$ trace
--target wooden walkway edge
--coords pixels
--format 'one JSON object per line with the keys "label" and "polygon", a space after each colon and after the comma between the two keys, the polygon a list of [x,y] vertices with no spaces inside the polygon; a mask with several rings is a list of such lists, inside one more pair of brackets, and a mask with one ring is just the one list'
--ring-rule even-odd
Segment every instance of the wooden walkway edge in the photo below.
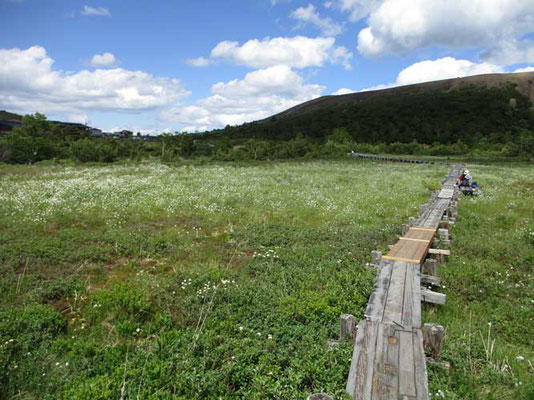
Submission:
{"label": "wooden walkway edge", "polygon": [[421,301],[431,297],[434,303],[440,304],[444,302],[445,295],[429,291],[421,292],[421,266],[427,255],[444,217],[455,215],[458,192],[456,186],[456,181],[462,170],[462,165],[454,165],[442,183],[442,191],[434,194],[428,204],[423,206],[419,218],[411,221],[411,226],[406,227],[404,235],[378,263],[379,271],[369,300],[364,319],[359,321],[346,389],[348,393],[356,399],[369,400],[397,399],[410,400],[429,400],[428,386],[421,320]]}

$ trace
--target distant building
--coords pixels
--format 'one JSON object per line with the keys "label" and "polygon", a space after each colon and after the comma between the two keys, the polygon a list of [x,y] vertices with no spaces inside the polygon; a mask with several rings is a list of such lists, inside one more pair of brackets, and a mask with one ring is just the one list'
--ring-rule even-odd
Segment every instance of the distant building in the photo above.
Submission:
{"label": "distant building", "polygon": [[100,137],[98,138],[104,137],[104,134],[101,129],[95,128],[89,128],[89,132],[91,137]]}
{"label": "distant building", "polygon": [[13,128],[18,127],[22,125],[22,121],[8,120],[0,120],[0,134],[4,134],[13,130]]}

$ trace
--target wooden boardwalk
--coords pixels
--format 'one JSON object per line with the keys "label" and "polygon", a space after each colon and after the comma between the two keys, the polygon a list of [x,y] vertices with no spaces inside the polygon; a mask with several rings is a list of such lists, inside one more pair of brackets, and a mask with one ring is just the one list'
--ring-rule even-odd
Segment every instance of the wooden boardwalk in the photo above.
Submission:
{"label": "wooden boardwalk", "polygon": [[428,204],[422,207],[421,215],[379,263],[379,272],[365,314],[365,319],[359,322],[346,390],[356,399],[369,400],[397,399],[410,400],[428,400],[427,374],[421,327],[421,266],[428,253],[443,216],[448,213],[451,203],[457,194],[455,186],[457,177],[460,175],[462,167],[458,165],[453,167],[443,182],[442,190],[434,195]]}
{"label": "wooden boardwalk", "polygon": [[385,156],[381,156],[373,154],[366,154],[356,153],[352,151],[350,154],[352,157],[364,159],[370,159],[380,161],[390,161],[406,163],[419,164],[433,164],[436,163],[432,161],[418,160],[414,159],[400,158]]}

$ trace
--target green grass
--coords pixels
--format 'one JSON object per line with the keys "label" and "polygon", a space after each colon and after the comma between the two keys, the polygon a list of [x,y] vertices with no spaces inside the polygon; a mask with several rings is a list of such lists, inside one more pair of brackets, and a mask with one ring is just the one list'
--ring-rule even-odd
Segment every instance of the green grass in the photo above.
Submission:
{"label": "green grass", "polygon": [[477,198],[461,197],[459,207],[459,219],[452,229],[452,254],[447,263],[439,268],[448,302],[444,307],[425,307],[424,318],[426,322],[438,322],[446,328],[446,336],[441,357],[452,365],[449,372],[438,366],[429,366],[430,391],[436,399],[441,397],[437,393],[440,389],[448,399],[534,399],[534,283],[533,279],[534,249],[534,169],[530,166],[505,166],[473,165],[469,168],[483,190],[483,195]]}
{"label": "green grass", "polygon": [[[365,267],[371,251],[395,242],[408,216],[414,216],[447,171],[445,166],[412,165],[348,161],[331,161],[209,165],[173,167],[155,163],[102,166],[0,166],[0,398],[51,399],[81,399],[305,398],[309,393],[324,391],[343,399],[352,349],[349,340],[331,348],[327,343],[338,336],[338,315],[349,312],[362,319],[375,274]],[[472,171],[484,190],[482,198],[461,200],[460,218],[453,231],[453,255],[448,265],[441,268],[449,300],[446,307],[427,309],[425,319],[444,324],[448,330],[443,357],[454,365],[448,374],[434,367],[429,371],[432,393],[443,390],[448,398],[528,398],[532,355],[532,227],[532,168],[473,166]],[[484,354],[480,332],[486,340],[489,320],[496,350],[489,359]],[[496,272],[509,273],[512,278],[497,278]],[[508,280],[522,287],[508,289]],[[526,357],[523,362],[516,361],[516,354]],[[506,357],[509,369],[501,368]]]}
{"label": "green grass", "polygon": [[327,161],[172,167],[156,164],[79,167],[50,165],[29,167],[0,167],[0,249],[2,269],[0,308],[0,397],[98,399],[135,398],[149,399],[236,398],[305,398],[310,392],[325,391],[342,398],[352,350],[350,341],[329,348],[328,339],[337,338],[339,314],[352,313],[361,319],[375,274],[365,267],[372,251],[396,240],[402,222],[429,198],[429,188],[445,174],[445,167]]}

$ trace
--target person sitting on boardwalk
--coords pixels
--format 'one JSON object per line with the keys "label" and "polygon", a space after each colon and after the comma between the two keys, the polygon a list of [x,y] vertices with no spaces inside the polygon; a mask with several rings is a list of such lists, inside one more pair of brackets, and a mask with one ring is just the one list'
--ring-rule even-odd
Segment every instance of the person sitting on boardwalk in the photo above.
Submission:
{"label": "person sitting on boardwalk", "polygon": [[460,176],[458,180],[459,182],[459,186],[470,186],[471,175],[470,174],[469,170],[465,169],[463,172]]}

